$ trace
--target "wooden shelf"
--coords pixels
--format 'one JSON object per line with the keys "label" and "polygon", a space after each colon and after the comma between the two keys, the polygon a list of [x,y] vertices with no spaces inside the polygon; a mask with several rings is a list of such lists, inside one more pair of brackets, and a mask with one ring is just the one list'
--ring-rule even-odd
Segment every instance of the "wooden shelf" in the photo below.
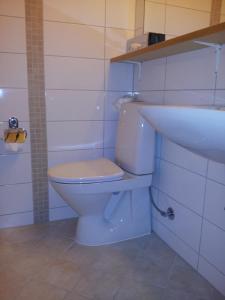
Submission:
{"label": "wooden shelf", "polygon": [[199,41],[211,43],[221,44],[221,45],[225,43],[225,22],[219,24],[202,29],[162,42],[153,45],[131,52],[118,56],[111,59],[111,63],[116,62],[135,61],[139,62],[157,59],[160,58],[177,54],[201,49],[207,47],[206,45],[201,45],[194,42]]}

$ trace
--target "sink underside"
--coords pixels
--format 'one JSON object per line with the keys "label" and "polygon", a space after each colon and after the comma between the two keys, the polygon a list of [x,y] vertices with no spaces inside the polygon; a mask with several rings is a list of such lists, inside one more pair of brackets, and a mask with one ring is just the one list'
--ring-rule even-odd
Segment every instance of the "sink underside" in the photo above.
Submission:
{"label": "sink underside", "polygon": [[162,106],[146,105],[140,108],[140,112],[147,121],[160,133],[176,144],[182,146],[195,153],[220,163],[225,163],[225,111],[218,109],[193,107],[187,106]]}

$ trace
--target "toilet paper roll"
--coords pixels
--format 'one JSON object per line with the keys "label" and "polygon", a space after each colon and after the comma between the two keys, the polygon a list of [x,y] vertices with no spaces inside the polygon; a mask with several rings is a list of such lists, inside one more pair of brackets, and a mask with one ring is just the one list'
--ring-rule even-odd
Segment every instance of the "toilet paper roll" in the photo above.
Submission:
{"label": "toilet paper roll", "polygon": [[16,152],[21,152],[23,149],[23,145],[18,143],[5,143],[5,148],[6,152],[10,153],[11,152],[15,153]]}

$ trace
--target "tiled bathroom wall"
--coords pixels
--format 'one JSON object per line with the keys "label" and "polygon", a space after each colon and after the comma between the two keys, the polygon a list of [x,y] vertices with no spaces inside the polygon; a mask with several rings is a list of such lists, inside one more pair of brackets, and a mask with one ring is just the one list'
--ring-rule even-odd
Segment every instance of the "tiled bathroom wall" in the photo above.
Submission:
{"label": "tiled bathroom wall", "polygon": [[[157,212],[153,210],[153,227],[155,232],[225,295],[225,260],[224,256],[225,250],[225,197],[225,166],[206,159],[180,147],[164,138],[158,137],[157,143],[156,166],[153,182],[155,200],[162,209],[167,209],[170,205],[175,211],[175,217],[173,221],[163,217]],[[210,48],[169,57],[143,63],[142,76],[140,82],[135,71],[135,90],[140,91],[140,98],[150,103],[156,104],[183,105],[198,105],[202,106],[215,105],[225,105],[225,47],[223,47],[221,61],[218,74],[215,68],[216,58],[214,49]]]}
{"label": "tiled bathroom wall", "polygon": [[[189,0],[145,0],[145,20],[144,25],[145,32],[156,32],[165,33],[167,39],[206,27],[210,25],[210,20],[212,0],[199,0],[201,1]],[[224,22],[225,9],[225,1],[222,0],[222,5],[220,18],[220,22]]]}
{"label": "tiled bathroom wall", "polygon": [[[133,67],[129,64],[116,64],[110,66],[109,59],[124,52],[126,48],[126,40],[134,35],[135,0],[129,0],[122,1],[116,0],[80,0],[74,1],[44,0],[44,40],[45,62],[46,94],[48,149],[49,167],[61,163],[104,156],[114,158],[115,135],[118,115],[113,105],[118,98],[131,91],[133,86]],[[74,216],[74,213],[56,193],[49,187],[50,220],[54,220]]]}
{"label": "tiled bathroom wall", "polygon": [[[45,136],[45,112],[47,117],[47,129],[48,161],[49,167],[59,163],[105,156],[113,159],[116,127],[118,115],[113,105],[118,98],[131,91],[133,86],[133,67],[128,64],[117,64],[110,66],[109,59],[124,52],[126,47],[126,40],[134,35],[135,0],[118,1],[112,0],[53,1],[49,0],[43,1],[43,20],[38,20],[38,25],[29,23],[28,9],[25,13],[25,0],[12,1],[0,1],[0,35],[1,39],[0,50],[1,69],[0,76],[0,121],[4,123],[0,126],[1,134],[6,127],[8,118],[12,116],[18,117],[21,126],[28,130],[28,138],[22,150],[18,153],[12,153],[0,140],[0,227],[16,226],[33,223],[35,215],[35,222],[48,219],[48,211],[51,220],[61,219],[71,217],[75,214],[53,190],[49,187],[49,200],[44,186],[47,182],[47,177],[42,175],[42,171],[47,170],[47,160],[44,156],[43,140]],[[44,52],[45,74],[39,76],[38,82],[43,86],[43,80],[46,87],[46,107],[42,102],[42,87],[32,86],[31,78],[40,73],[43,62],[37,56],[42,45],[37,46],[37,42],[43,42]],[[40,6],[32,8],[33,18],[41,16]],[[32,41],[32,30],[40,29],[38,41]],[[27,76],[27,63],[26,46],[33,46],[29,48],[28,65],[29,74]],[[42,22],[44,23],[44,42],[41,38]],[[32,198],[32,171],[35,185]],[[34,144],[40,138],[40,150]],[[30,135],[33,139],[31,158]],[[32,124],[29,123],[29,113],[32,114]],[[37,123],[39,119],[41,127],[37,129]],[[26,1],[30,5],[34,5],[32,1]],[[28,19],[25,26],[25,14]]]}
{"label": "tiled bathroom wall", "polygon": [[25,24],[25,8],[23,0],[8,0],[6,1],[0,1],[0,64],[1,68],[0,73],[0,133],[1,137],[4,129],[8,127],[8,119],[13,116],[17,117],[20,121],[19,125],[27,129],[28,133],[28,139],[21,150],[17,154],[7,147],[1,140],[0,143],[0,227],[17,226],[33,223],[32,179],[31,166],[29,122],[27,79],[26,45]]}

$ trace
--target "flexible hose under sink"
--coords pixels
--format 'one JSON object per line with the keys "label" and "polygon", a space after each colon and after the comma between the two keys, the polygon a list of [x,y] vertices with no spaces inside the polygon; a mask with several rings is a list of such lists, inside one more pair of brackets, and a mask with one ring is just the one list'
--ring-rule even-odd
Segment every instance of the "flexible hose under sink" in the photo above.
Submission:
{"label": "flexible hose under sink", "polygon": [[166,217],[167,217],[171,220],[174,220],[175,216],[175,213],[172,207],[168,207],[167,211],[164,211],[158,207],[154,200],[152,193],[152,189],[150,185],[149,190],[149,194],[151,202],[154,208],[159,212],[161,216]]}

